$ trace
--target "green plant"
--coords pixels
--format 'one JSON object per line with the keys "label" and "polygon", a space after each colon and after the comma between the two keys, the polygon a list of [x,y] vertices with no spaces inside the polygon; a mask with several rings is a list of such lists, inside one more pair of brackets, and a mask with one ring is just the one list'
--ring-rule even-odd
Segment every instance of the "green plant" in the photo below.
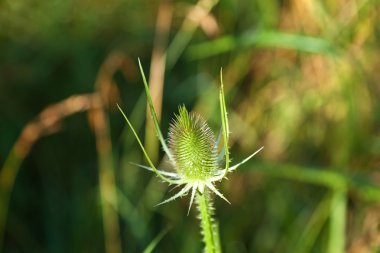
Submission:
{"label": "green plant", "polygon": [[[172,201],[191,192],[191,197],[188,212],[188,214],[195,198],[199,209],[203,237],[205,244],[205,252],[210,253],[221,252],[218,233],[212,217],[212,201],[209,194],[213,192],[224,200],[229,202],[217,189],[214,185],[215,182],[220,181],[230,172],[234,170],[249,160],[263,148],[262,147],[241,162],[235,165],[230,167],[229,162],[230,162],[228,145],[229,133],[229,128],[223,87],[222,70],[220,75],[221,81],[221,86],[219,96],[222,125],[222,133],[224,145],[222,150],[218,155],[218,147],[220,134],[215,141],[213,132],[202,117],[195,113],[189,113],[184,106],[179,106],[179,113],[171,124],[169,132],[169,147],[166,143],[160,130],[157,118],[146,79],[140,61],[139,65],[144,84],[148,102],[153,120],[156,132],[163,148],[176,172],[177,173],[158,170],[152,162],[141,141],[128,118],[119,106],[118,107],[135,136],[144,154],[146,159],[151,167],[135,164],[138,166],[154,172],[162,180],[172,185],[184,186],[181,190],[173,196],[158,204],[159,205]],[[224,158],[225,162],[224,168],[219,168],[219,164]]]}

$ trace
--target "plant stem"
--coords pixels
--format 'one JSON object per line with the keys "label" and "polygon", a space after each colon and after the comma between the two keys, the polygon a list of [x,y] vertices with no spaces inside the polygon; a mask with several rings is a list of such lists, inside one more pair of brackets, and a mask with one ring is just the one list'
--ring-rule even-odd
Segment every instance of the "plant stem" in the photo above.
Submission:
{"label": "plant stem", "polygon": [[213,223],[213,219],[212,216],[213,212],[212,203],[208,193],[206,189],[205,192],[202,194],[198,192],[197,195],[197,201],[198,207],[200,214],[199,218],[201,219],[201,225],[204,243],[205,243],[205,253],[221,253],[221,249],[219,243],[220,242],[219,238],[219,234],[216,227]]}

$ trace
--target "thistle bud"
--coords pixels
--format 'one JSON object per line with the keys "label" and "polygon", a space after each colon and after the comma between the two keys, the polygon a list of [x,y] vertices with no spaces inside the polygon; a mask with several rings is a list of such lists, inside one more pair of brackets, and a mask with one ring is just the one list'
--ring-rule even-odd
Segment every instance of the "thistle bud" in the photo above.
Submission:
{"label": "thistle bud", "polygon": [[179,109],[179,113],[170,126],[169,135],[169,146],[174,158],[175,167],[180,175],[190,181],[205,181],[213,177],[218,169],[217,151],[215,147],[215,139],[212,131],[203,118],[199,115],[195,113],[189,113],[183,105]]}

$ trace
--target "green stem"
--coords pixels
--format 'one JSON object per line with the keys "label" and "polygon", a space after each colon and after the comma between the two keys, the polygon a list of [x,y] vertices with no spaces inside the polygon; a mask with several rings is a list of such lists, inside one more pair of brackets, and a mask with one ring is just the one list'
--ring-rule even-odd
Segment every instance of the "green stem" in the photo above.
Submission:
{"label": "green stem", "polygon": [[205,192],[202,194],[198,192],[197,195],[197,201],[198,207],[200,214],[199,218],[201,219],[201,225],[203,237],[205,244],[205,253],[221,253],[221,249],[220,245],[219,234],[217,230],[217,227],[213,224],[213,220],[212,216],[213,212],[212,203],[208,193],[206,189]]}

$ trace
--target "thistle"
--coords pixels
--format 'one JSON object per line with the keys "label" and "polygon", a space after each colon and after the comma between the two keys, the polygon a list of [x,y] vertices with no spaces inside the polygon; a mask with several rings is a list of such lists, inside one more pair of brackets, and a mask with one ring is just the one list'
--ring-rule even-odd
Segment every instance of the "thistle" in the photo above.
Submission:
{"label": "thistle", "polygon": [[[148,155],[141,141],[129,120],[118,104],[118,107],[135,136],[150,167],[137,164],[136,165],[145,169],[152,171],[161,179],[171,185],[184,186],[175,195],[158,204],[159,205],[172,201],[191,192],[191,196],[188,210],[188,214],[196,196],[201,222],[203,236],[206,245],[205,250],[208,253],[221,252],[218,235],[211,217],[212,212],[210,196],[211,191],[227,202],[230,203],[217,189],[214,184],[226,177],[227,174],[246,162],[264,148],[262,147],[242,161],[230,167],[229,162],[230,162],[228,145],[229,132],[229,128],[224,95],[222,75],[222,70],[220,74],[221,84],[219,95],[222,125],[222,136],[224,144],[222,151],[218,153],[218,145],[221,137],[220,133],[215,140],[214,134],[204,119],[199,115],[195,113],[189,113],[184,106],[179,106],[179,112],[171,124],[169,131],[169,147],[166,143],[160,130],[159,125],[147,82],[140,61],[139,65],[144,84],[147,97],[148,103],[156,132],[164,151],[168,157],[171,164],[176,172],[171,172],[159,170],[155,167]],[[220,166],[224,157],[225,163],[223,167]]]}

